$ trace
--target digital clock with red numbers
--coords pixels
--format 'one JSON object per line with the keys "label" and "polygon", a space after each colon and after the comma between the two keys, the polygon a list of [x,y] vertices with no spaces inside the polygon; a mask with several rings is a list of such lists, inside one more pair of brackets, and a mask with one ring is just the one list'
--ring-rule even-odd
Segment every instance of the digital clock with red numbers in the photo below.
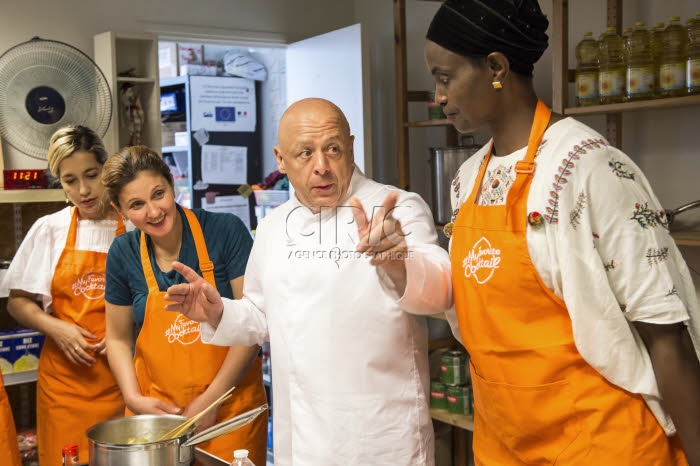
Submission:
{"label": "digital clock with red numbers", "polygon": [[4,171],[4,189],[8,190],[29,189],[44,189],[48,188],[49,180],[45,169],[6,170]]}

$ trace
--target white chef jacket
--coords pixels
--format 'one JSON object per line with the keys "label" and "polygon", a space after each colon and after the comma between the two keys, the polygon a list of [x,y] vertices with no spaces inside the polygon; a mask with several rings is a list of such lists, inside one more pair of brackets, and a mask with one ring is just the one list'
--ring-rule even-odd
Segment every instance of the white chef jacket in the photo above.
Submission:
{"label": "white chef jacket", "polygon": [[429,411],[429,375],[427,355],[427,327],[425,317],[416,314],[440,313],[452,305],[449,254],[439,246],[431,212],[419,196],[368,180],[356,166],[344,207],[351,195],[359,199],[368,215],[394,190],[400,193],[394,215],[401,223],[408,244],[406,293],[401,298],[367,257],[355,252],[357,233],[350,206],[314,213],[293,198],[266,216],[259,225],[245,275],[244,298],[236,301],[224,300],[224,314],[217,329],[202,324],[203,341],[219,345],[261,344],[269,339],[271,347],[275,465],[304,465],[434,465],[433,429]]}
{"label": "white chef jacket", "polygon": [[[73,207],[67,207],[59,211],[40,218],[32,225],[15,255],[8,270],[0,284],[0,296],[7,297],[11,289],[16,289],[42,296],[43,309],[49,310],[52,301],[51,286],[56,265],[65,246],[72,216]],[[78,220],[76,236],[76,249],[107,253],[114,239],[117,226],[117,220],[86,220]],[[126,222],[125,226],[128,231],[135,229],[132,222]]]}
{"label": "white chef jacket", "polygon": [[[700,310],[689,271],[662,217],[656,217],[663,209],[642,171],[627,155],[612,146],[597,132],[573,118],[564,118],[548,128],[539,147],[534,174],[527,201],[527,212],[540,212],[546,220],[542,228],[528,228],[526,237],[529,255],[543,283],[565,302],[571,319],[575,344],[582,357],[610,382],[630,392],[641,394],[667,434],[674,434],[675,427],[663,404],[647,349],[631,322],[642,321],[657,324],[685,323],[700,358]],[[509,155],[491,158],[480,193],[482,205],[505,203],[503,189],[515,175],[512,165],[526,155],[524,147]],[[490,142],[465,162],[458,171],[452,184],[453,219],[472,191],[480,167],[490,147]]]}

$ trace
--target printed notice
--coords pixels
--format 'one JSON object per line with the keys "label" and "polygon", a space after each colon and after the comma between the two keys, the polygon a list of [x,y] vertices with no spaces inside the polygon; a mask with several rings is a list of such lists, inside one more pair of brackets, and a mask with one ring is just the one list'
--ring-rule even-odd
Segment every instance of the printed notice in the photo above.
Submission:
{"label": "printed notice", "polygon": [[201,162],[202,182],[209,184],[217,184],[238,185],[247,183],[247,147],[243,146],[235,146],[203,145],[202,150]]}
{"label": "printed notice", "polygon": [[192,128],[223,132],[254,132],[256,128],[256,110],[255,81],[241,78],[229,77],[190,76],[190,84]]}
{"label": "printed notice", "polygon": [[241,219],[248,229],[249,231],[251,228],[249,204],[249,200],[239,195],[229,195],[221,196],[215,195],[213,196],[207,196],[202,199],[202,208],[207,211],[232,213]]}

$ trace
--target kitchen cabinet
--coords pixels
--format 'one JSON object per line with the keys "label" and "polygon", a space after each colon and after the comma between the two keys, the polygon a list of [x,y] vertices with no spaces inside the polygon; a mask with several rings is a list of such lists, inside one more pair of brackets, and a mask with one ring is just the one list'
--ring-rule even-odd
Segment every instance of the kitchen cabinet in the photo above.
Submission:
{"label": "kitchen cabinet", "polygon": [[[125,146],[132,145],[137,142],[157,150],[161,147],[159,74],[158,55],[158,40],[155,34],[140,32],[128,32],[107,31],[94,35],[94,61],[104,74],[112,93],[112,115],[110,124],[103,140],[108,153],[113,153]],[[139,138],[133,137],[128,124],[129,118],[128,112],[135,115],[134,103],[127,103],[121,98],[122,90],[132,86],[139,98],[140,106],[143,113]]]}
{"label": "kitchen cabinet", "polygon": [[[569,68],[569,0],[553,0],[553,10],[551,26],[551,36],[550,47],[552,51],[552,103],[553,111],[568,116],[605,115],[606,121],[606,137],[613,146],[620,148],[622,144],[622,122],[623,114],[633,112],[650,111],[691,106],[700,106],[700,95],[694,95],[601,105],[578,107],[573,105],[574,99],[569,98],[569,84],[574,82],[575,70]],[[607,12],[607,26],[615,27],[619,35],[622,31],[623,0],[606,0]],[[700,231],[673,231],[672,235],[679,246],[700,246]]]}

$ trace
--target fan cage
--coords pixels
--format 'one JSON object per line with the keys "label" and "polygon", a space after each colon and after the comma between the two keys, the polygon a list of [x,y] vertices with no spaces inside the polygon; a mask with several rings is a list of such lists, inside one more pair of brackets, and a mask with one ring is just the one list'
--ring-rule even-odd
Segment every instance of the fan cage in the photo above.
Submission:
{"label": "fan cage", "polygon": [[[31,157],[46,160],[50,136],[60,128],[67,125],[83,125],[89,127],[103,138],[111,122],[113,102],[109,86],[103,72],[90,57],[78,49],[64,42],[35,38],[12,47],[0,56],[0,135],[10,146]],[[65,110],[56,121],[40,122],[32,116],[27,108],[28,95],[38,87],[47,87],[55,90],[65,104]],[[60,108],[55,112],[60,113]]]}

